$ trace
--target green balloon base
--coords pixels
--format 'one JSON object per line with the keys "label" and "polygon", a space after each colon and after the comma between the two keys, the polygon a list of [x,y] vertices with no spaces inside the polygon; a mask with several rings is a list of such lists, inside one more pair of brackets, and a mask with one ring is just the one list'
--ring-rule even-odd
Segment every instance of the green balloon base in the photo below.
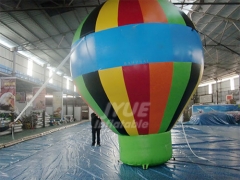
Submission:
{"label": "green balloon base", "polygon": [[144,170],[148,168],[148,166],[152,166],[162,164],[168,161],[172,156],[172,150],[171,133],[170,131],[162,133],[158,134],[153,134],[134,136],[128,136],[118,135],[119,144],[120,152],[120,160],[125,164],[131,165],[134,166],[142,166]]}

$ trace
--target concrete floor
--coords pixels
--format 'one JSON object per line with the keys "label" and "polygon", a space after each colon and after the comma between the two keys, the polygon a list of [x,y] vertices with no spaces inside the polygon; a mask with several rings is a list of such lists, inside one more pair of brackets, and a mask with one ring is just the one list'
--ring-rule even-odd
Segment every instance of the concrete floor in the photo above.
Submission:
{"label": "concrete floor", "polygon": [[205,179],[203,180],[224,179],[228,180],[235,179],[240,179],[240,126],[203,126],[183,125],[191,150],[186,142],[181,124],[176,124],[172,130],[172,141],[173,155],[175,159],[171,159],[167,162],[161,165],[150,167],[145,171],[140,167],[129,166],[119,161],[119,148],[117,135],[104,126],[101,132],[101,147],[91,147],[91,133],[90,122],[84,122],[70,127],[61,129],[57,131],[26,141],[4,148],[0,149],[0,180],[19,179],[77,179],[105,179],[109,180],[114,179],[128,180],[153,179],[195,179]]}
{"label": "concrete floor", "polygon": [[15,134],[9,134],[0,136],[0,148],[6,146],[10,146],[14,144],[38,137],[60,130],[70,127],[74,126],[87,121],[88,120],[83,120],[85,121],[76,121],[68,123],[62,123],[59,125],[49,126],[44,128],[32,129],[23,129],[23,131],[14,133]]}

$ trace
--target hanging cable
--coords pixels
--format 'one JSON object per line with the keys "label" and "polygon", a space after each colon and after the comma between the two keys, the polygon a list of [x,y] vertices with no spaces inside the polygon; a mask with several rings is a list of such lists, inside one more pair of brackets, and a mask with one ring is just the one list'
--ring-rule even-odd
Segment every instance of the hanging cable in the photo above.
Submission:
{"label": "hanging cable", "polygon": [[182,120],[181,122],[182,128],[185,139],[190,150],[194,156],[200,159],[209,161],[213,163],[216,163],[214,162],[213,162],[203,157],[197,156],[193,151],[190,146],[186,136],[185,130],[183,124]]}
{"label": "hanging cable", "polygon": [[12,137],[13,141],[15,139],[14,136],[14,123],[13,122],[11,129]]}
{"label": "hanging cable", "polygon": [[[21,112],[14,121],[15,123],[18,120],[25,111],[30,105],[46,86],[50,79],[52,78],[53,74],[51,74],[44,83],[39,89],[33,97]],[[69,53],[65,58],[59,65],[56,69],[55,72],[59,71],[57,70],[59,69],[65,64],[71,55],[82,41],[86,39],[84,38],[83,38],[76,44],[77,45],[73,47]],[[14,134],[12,137],[14,138]]]}

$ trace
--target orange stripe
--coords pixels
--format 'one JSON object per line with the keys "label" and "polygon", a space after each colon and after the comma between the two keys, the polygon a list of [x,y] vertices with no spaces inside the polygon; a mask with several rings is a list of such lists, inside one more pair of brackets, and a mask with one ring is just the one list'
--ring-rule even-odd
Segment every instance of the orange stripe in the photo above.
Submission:
{"label": "orange stripe", "polygon": [[150,72],[150,103],[151,101],[150,110],[149,130],[149,134],[159,133],[157,132],[159,131],[162,121],[162,120],[167,103],[171,87],[173,68],[173,63],[171,62],[163,62],[161,63],[155,63],[149,64]]}
{"label": "orange stripe", "polygon": [[157,0],[148,1],[146,0],[139,0],[139,2],[141,9],[144,22],[160,22],[167,23],[167,19],[164,12],[162,8],[158,2]]}

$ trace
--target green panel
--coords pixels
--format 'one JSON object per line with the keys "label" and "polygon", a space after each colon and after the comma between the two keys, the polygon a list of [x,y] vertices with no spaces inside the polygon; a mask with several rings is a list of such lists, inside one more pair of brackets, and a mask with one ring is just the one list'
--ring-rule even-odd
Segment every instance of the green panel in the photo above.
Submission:
{"label": "green panel", "polygon": [[172,120],[174,114],[182,98],[186,88],[187,87],[191,72],[191,67],[192,63],[188,62],[174,62],[173,76],[171,89],[170,92],[167,104],[162,121],[162,122],[159,133],[160,132],[165,132],[167,129]]}
{"label": "green panel", "polygon": [[141,135],[135,136],[128,136],[118,135],[119,145],[120,160],[124,163],[129,165],[138,166],[142,166],[144,170],[145,169],[147,169],[149,165],[150,166],[162,164],[168,161],[172,156],[172,150],[171,133],[170,131],[158,134]]}
{"label": "green panel", "polygon": [[83,24],[84,24],[88,16],[86,17],[85,18],[81,23],[77,29],[74,35],[73,39],[72,44],[81,38],[80,37],[80,36]]}
{"label": "green panel", "polygon": [[94,111],[95,112],[96,112],[107,125],[111,130],[117,134],[119,134],[119,133],[111,123],[110,121],[104,113],[99,107],[98,105],[92,97],[85,85],[84,81],[82,76],[80,76],[74,79],[74,81],[76,86],[81,94],[81,95],[84,99]]}
{"label": "green panel", "polygon": [[179,12],[179,9],[167,0],[158,0],[159,3],[163,9],[168,21],[168,23],[179,24],[186,25],[186,24],[183,18]]}

